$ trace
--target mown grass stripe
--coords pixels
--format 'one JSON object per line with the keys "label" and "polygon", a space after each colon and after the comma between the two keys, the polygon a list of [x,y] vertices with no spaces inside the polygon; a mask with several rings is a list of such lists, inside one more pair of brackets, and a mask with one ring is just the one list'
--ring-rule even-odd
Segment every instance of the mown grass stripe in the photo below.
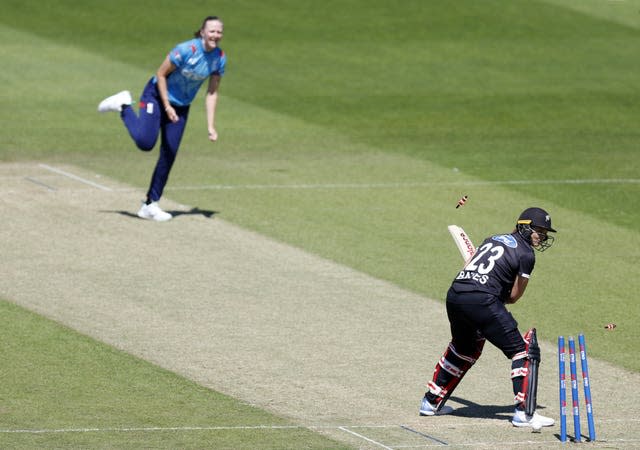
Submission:
{"label": "mown grass stripe", "polygon": [[484,181],[440,182],[439,181],[427,182],[358,183],[327,183],[305,184],[258,184],[236,185],[207,185],[179,186],[167,187],[166,191],[191,190],[224,190],[245,189],[249,190],[254,189],[258,190],[269,189],[360,189],[391,188],[435,187],[450,186],[490,186],[513,185],[551,185],[556,184],[561,185],[610,184],[640,184],[640,179],[568,179],[564,180],[518,180]]}

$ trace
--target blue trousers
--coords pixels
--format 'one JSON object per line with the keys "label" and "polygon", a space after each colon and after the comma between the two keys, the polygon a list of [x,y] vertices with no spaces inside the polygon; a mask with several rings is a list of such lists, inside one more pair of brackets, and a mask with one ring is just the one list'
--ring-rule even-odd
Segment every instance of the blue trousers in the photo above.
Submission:
{"label": "blue trousers", "polygon": [[121,117],[131,137],[139,149],[143,151],[149,151],[154,148],[159,134],[161,138],[159,156],[151,180],[147,196],[148,201],[158,201],[161,197],[177,154],[188,118],[189,106],[173,106],[179,118],[178,122],[174,123],[169,120],[165,112],[155,83],[151,79],[145,87],[141,95],[138,114],[130,107],[124,107],[121,113]]}

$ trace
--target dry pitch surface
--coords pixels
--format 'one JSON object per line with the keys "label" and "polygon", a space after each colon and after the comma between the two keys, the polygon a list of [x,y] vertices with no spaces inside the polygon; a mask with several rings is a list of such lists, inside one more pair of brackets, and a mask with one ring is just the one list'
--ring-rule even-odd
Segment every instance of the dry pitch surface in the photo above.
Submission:
{"label": "dry pitch surface", "polygon": [[[171,222],[160,224],[141,220],[134,216],[143,192],[74,167],[52,166],[35,163],[0,164],[0,211],[3,221],[1,296],[91,336],[224,393],[270,411],[359,448],[428,448],[448,445],[454,447],[542,448],[559,446],[559,426],[543,429],[540,435],[509,425],[512,411],[508,361],[490,344],[450,401],[454,415],[428,418],[418,416],[419,401],[435,364],[447,344],[448,329],[443,304],[230,224],[210,213],[163,200],[163,207],[178,214]],[[640,446],[639,397],[640,376],[591,358],[590,365],[598,441],[591,447],[628,448]],[[555,336],[543,336],[543,356],[539,412],[558,419]],[[588,429],[582,409],[582,433]]]}

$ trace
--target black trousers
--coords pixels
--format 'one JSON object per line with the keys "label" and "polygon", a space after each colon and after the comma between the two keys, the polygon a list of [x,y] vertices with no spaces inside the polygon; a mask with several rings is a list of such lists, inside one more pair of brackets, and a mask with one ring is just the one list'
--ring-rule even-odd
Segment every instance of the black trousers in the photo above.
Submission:
{"label": "black trousers", "polygon": [[476,352],[478,332],[503,352],[506,357],[510,359],[516,354],[524,351],[526,347],[523,337],[519,331],[517,322],[499,298],[489,294],[480,292],[456,292],[452,287],[448,292],[446,305],[452,338],[452,343],[458,352],[465,355],[472,355]]}
{"label": "black trousers", "polygon": [[[437,404],[442,407],[465,374],[480,356],[485,339],[501,350],[506,357],[512,360],[512,384],[516,404],[522,409],[522,400],[523,376],[513,375],[514,371],[525,366],[524,353],[526,349],[526,344],[518,329],[518,324],[498,297],[485,293],[475,292],[456,292],[452,287],[448,292],[446,305],[452,338],[451,343],[436,366],[432,380],[428,385],[427,398],[432,404]],[[511,359],[520,352],[517,359]]]}

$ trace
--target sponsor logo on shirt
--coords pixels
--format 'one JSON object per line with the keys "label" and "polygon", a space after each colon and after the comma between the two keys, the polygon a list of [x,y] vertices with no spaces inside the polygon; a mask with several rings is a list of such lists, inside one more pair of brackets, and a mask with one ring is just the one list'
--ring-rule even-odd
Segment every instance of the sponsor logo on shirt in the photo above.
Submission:
{"label": "sponsor logo on shirt", "polygon": [[191,65],[195,65],[201,58],[201,55],[197,55],[199,56],[194,56],[190,58],[187,60],[187,64]]}
{"label": "sponsor logo on shirt", "polygon": [[511,235],[497,235],[492,237],[493,240],[500,242],[505,245],[511,248],[516,248],[517,246],[517,242],[515,238]]}
{"label": "sponsor logo on shirt", "polygon": [[206,79],[208,75],[204,75],[204,76],[193,71],[188,69],[184,69],[180,72],[184,77],[190,80],[199,81]]}

